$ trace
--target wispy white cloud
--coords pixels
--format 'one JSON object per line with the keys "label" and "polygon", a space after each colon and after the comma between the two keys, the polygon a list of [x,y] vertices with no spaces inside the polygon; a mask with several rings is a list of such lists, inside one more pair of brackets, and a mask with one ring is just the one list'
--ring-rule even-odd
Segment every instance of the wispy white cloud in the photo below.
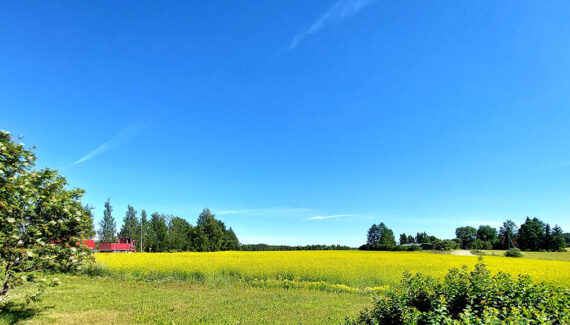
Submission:
{"label": "wispy white cloud", "polygon": [[361,216],[364,214],[338,214],[334,215],[319,216],[321,215],[310,217],[303,220],[324,220],[337,218],[350,217]]}
{"label": "wispy white cloud", "polygon": [[134,123],[129,125],[123,129],[109,140],[99,146],[93,150],[88,153],[78,160],[70,164],[70,166],[76,165],[82,163],[91,159],[95,157],[119,146],[127,142],[147,127],[147,124],[138,123]]}
{"label": "wispy white cloud", "polygon": [[219,210],[214,214],[221,215],[238,215],[273,216],[283,216],[295,214],[305,214],[314,212],[314,209],[302,208],[281,208],[271,208],[249,209],[237,209]]}
{"label": "wispy white cloud", "polygon": [[336,23],[344,19],[355,15],[363,9],[378,1],[376,0],[339,0],[305,30],[296,35],[291,42],[289,46],[290,49],[295,49],[301,41],[325,27],[327,25]]}

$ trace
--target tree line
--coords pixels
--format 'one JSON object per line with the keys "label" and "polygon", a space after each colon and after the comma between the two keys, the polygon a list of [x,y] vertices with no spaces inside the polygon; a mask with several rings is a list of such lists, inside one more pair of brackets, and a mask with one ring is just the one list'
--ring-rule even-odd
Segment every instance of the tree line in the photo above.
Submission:
{"label": "tree line", "polygon": [[553,227],[537,218],[532,218],[527,217],[524,223],[519,227],[511,220],[504,221],[498,232],[495,228],[488,226],[481,226],[477,229],[469,226],[456,228],[456,237],[459,241],[461,248],[468,249],[508,249],[514,247],[524,250],[535,251],[565,251],[567,245],[566,236],[561,227],[557,225]]}
{"label": "tree line", "polygon": [[311,245],[297,246],[279,245],[257,244],[240,244],[240,250],[245,251],[284,251],[307,250],[349,250],[352,248],[348,246],[336,245]]}
{"label": "tree line", "polygon": [[425,249],[444,250],[450,250],[459,248],[466,249],[507,249],[515,247],[523,250],[536,251],[565,251],[570,241],[570,233],[564,233],[561,227],[557,225],[553,227],[537,218],[527,218],[519,227],[511,220],[505,221],[499,230],[489,225],[482,225],[476,228],[470,226],[458,227],[455,231],[456,238],[450,239],[440,239],[425,232],[418,233],[414,236],[403,233],[399,235],[399,245],[397,244],[393,231],[387,227],[384,223],[374,224],[368,230],[366,243],[358,249],[365,250],[395,250],[399,251]]}
{"label": "tree line", "polygon": [[142,252],[179,252],[186,251],[209,252],[229,250],[239,250],[240,246],[238,238],[232,228],[228,228],[221,220],[217,220],[207,207],[199,215],[195,227],[181,217],[156,212],[151,214],[149,219],[146,211],[142,210],[139,218],[134,207],[129,205],[123,219],[123,224],[119,232],[116,231],[116,223],[112,213],[113,207],[107,199],[98,231],[99,242],[117,242],[117,237],[124,238],[130,238],[134,240],[137,251]]}

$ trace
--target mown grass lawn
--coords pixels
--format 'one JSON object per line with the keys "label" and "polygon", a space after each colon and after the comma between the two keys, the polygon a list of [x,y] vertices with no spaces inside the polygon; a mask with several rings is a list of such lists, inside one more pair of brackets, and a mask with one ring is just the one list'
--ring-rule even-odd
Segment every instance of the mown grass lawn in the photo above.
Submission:
{"label": "mown grass lawn", "polygon": [[4,310],[0,315],[0,324],[7,324],[18,322],[29,324],[131,324],[136,323],[159,324],[205,323],[216,324],[324,324],[339,323],[347,316],[354,316],[362,308],[372,304],[372,294],[336,293],[299,289],[271,288],[259,288],[235,284],[221,286],[183,282],[142,282],[109,278],[64,277],[62,285],[48,291],[39,303],[32,305],[28,309]]}

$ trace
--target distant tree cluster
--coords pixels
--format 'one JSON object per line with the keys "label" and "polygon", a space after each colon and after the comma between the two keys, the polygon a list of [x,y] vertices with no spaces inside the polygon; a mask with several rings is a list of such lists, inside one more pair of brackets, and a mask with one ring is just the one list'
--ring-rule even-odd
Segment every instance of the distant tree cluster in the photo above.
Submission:
{"label": "distant tree cluster", "polygon": [[[137,251],[151,252],[186,251],[211,252],[225,250],[240,250],[239,240],[231,227],[228,229],[222,221],[216,219],[207,207],[199,214],[196,226],[192,225],[184,219],[176,216],[167,215],[156,212],[151,215],[149,221],[146,211],[142,209],[140,220],[137,216],[137,211],[129,204],[118,237],[134,239]],[[104,216],[99,225],[99,242],[113,242],[117,240],[116,225],[109,199],[105,204]]]}
{"label": "distant tree cluster", "polygon": [[348,250],[352,249],[348,246],[334,245],[313,245],[297,246],[279,245],[257,244],[240,244],[240,250],[245,251],[286,251],[309,250]]}
{"label": "distant tree cluster", "polygon": [[510,220],[505,221],[499,231],[490,226],[480,226],[477,230],[472,227],[460,227],[456,229],[456,237],[460,240],[461,248],[468,249],[508,249],[513,247],[517,247],[523,250],[536,251],[565,251],[566,245],[566,241],[562,229],[557,225],[553,228],[537,218],[527,218],[524,223],[517,229],[516,223]]}
{"label": "distant tree cluster", "polygon": [[523,250],[540,251],[564,251],[570,241],[570,234],[566,233],[557,225],[552,228],[547,224],[536,218],[528,218],[518,229],[514,222],[510,220],[505,221],[499,231],[490,225],[482,225],[477,228],[470,226],[458,227],[455,231],[456,239],[440,239],[425,232],[418,232],[415,236],[402,233],[399,237],[399,246],[395,243],[393,232],[383,223],[372,225],[368,231],[366,244],[361,246],[360,250],[380,250],[397,251],[422,249],[449,250],[460,248],[465,249],[506,249],[517,247]]}

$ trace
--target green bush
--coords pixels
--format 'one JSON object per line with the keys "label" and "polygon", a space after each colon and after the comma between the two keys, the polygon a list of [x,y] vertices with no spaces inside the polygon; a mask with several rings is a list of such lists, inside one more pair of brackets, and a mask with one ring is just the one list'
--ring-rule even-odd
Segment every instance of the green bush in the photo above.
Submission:
{"label": "green bush", "polygon": [[505,253],[505,256],[508,257],[523,257],[523,255],[519,249],[517,248],[510,248],[512,249],[508,249]]}
{"label": "green bush", "polygon": [[466,267],[450,270],[442,282],[420,274],[406,274],[400,286],[389,291],[383,296],[378,297],[373,308],[362,311],[359,317],[353,320],[347,320],[347,324],[525,324],[531,323],[550,324],[565,324],[570,322],[570,291],[565,288],[560,288],[545,284],[533,283],[528,276],[513,277],[502,272],[493,276],[483,263],[479,262],[471,272]]}

